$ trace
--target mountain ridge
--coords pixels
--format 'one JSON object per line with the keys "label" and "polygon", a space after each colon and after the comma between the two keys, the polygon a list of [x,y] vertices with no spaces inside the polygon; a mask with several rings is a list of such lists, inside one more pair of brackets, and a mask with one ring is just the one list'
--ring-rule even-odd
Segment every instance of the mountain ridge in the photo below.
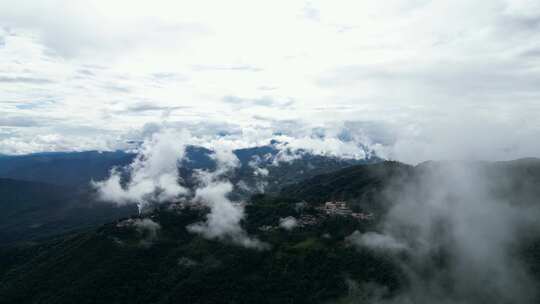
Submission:
{"label": "mountain ridge", "polygon": [[[256,194],[246,206],[246,217],[241,224],[249,234],[271,245],[268,249],[261,251],[242,247],[223,240],[206,238],[188,231],[186,227],[202,218],[206,212],[202,209],[173,209],[163,206],[151,213],[115,221],[85,232],[69,235],[24,248],[14,247],[0,251],[0,263],[4,270],[0,275],[0,298],[19,303],[92,303],[96,302],[141,303],[170,303],[180,300],[199,303],[253,303],[304,303],[353,302],[364,296],[380,296],[379,300],[390,300],[407,291],[411,283],[407,273],[398,265],[415,258],[406,252],[395,255],[355,245],[354,236],[378,232],[393,202],[388,201],[389,190],[405,187],[401,182],[410,181],[414,190],[418,180],[424,178],[426,166],[412,166],[394,162],[385,162],[371,165],[360,165],[321,175],[285,188],[277,194]],[[375,216],[368,220],[358,220],[348,216],[328,216],[320,208],[326,199],[333,200],[343,199],[359,204],[351,208],[370,209],[371,201],[382,205],[371,210]],[[540,286],[540,235],[516,247]],[[496,162],[487,164],[488,169],[511,174],[516,177],[540,176],[540,166],[528,166],[526,173],[520,169],[522,161],[506,163],[501,170]],[[445,266],[453,260],[447,255],[442,253],[423,263],[428,267],[444,267],[433,271],[443,271]],[[141,232],[134,223],[147,219],[159,224],[157,235]],[[281,219],[291,215],[304,223],[290,231],[279,226]],[[517,186],[511,183],[505,190],[521,189],[519,185],[528,182],[539,185],[540,180],[517,179]],[[330,185],[315,195],[311,193],[319,185]],[[298,204],[302,199],[308,204],[298,210]],[[357,192],[350,193],[357,185],[361,186]],[[515,199],[528,197],[524,193]],[[420,192],[417,198],[424,198],[424,194]],[[449,250],[444,245],[440,250]],[[428,179],[438,175],[427,175]],[[524,187],[528,191],[535,187]]]}

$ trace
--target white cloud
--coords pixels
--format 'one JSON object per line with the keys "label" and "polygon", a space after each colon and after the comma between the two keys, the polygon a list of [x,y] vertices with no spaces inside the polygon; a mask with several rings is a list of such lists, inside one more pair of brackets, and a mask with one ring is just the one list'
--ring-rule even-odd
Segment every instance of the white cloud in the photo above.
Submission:
{"label": "white cloud", "polygon": [[285,218],[280,218],[279,222],[279,226],[284,229],[289,231],[292,230],[298,226],[298,222],[295,217],[289,216]]}
{"label": "white cloud", "polygon": [[359,231],[355,231],[353,234],[347,237],[347,240],[356,246],[370,248],[376,250],[401,251],[407,249],[407,245],[397,240],[393,237],[391,235],[387,235],[375,232],[371,232],[361,233]]}
{"label": "white cloud", "polygon": [[[244,138],[229,136],[211,140],[231,143],[237,146],[258,143],[284,131],[292,147],[303,147],[323,154],[362,157],[363,150],[355,147],[360,141],[391,158],[412,162],[433,158],[464,158],[478,154],[489,160],[540,155],[540,145],[532,143],[540,133],[538,120],[540,91],[536,83],[540,80],[539,33],[540,7],[534,0],[494,0],[440,2],[395,0],[382,3],[343,1],[338,4],[324,1],[234,1],[225,3],[174,1],[143,2],[121,1],[57,1],[39,2],[34,1],[0,2],[0,106],[5,117],[21,117],[21,122],[0,128],[0,153],[22,153],[40,151],[123,148],[122,140],[147,124],[164,122],[203,133],[206,139],[220,132],[215,126],[229,125],[226,131],[241,131]],[[337,140],[341,134],[333,131],[346,122],[355,122],[358,136],[352,140]],[[316,140],[307,130],[328,129],[326,138]],[[45,144],[34,138],[58,134],[59,142]],[[22,126],[23,117],[35,120],[39,115],[39,124]],[[484,140],[494,133],[501,134],[497,140]]]}
{"label": "white cloud", "polygon": [[142,144],[134,161],[122,171],[118,168],[114,168],[108,178],[102,181],[92,182],[98,193],[100,199],[119,205],[136,204],[141,212],[151,204],[162,203],[172,203],[183,197],[193,203],[202,203],[210,208],[210,212],[206,217],[206,221],[192,224],[188,226],[188,230],[202,235],[207,238],[229,241],[242,246],[261,250],[267,248],[267,244],[248,236],[241,226],[241,221],[244,217],[244,208],[242,203],[231,201],[227,196],[232,192],[233,186],[228,180],[229,173],[240,165],[239,160],[232,151],[233,146],[229,142],[213,143],[211,157],[216,161],[216,167],[214,171],[202,170],[196,170],[192,175],[199,183],[194,190],[194,195],[180,184],[181,179],[178,173],[178,169],[185,154],[186,145],[194,144],[201,140],[186,132],[177,132],[171,129],[154,125],[145,129],[147,137]]}
{"label": "white cloud", "polygon": [[195,233],[198,233],[209,239],[219,239],[229,241],[248,248],[252,248],[260,250],[266,249],[269,246],[255,238],[249,237],[239,224],[244,217],[244,208],[242,203],[233,203],[227,196],[234,190],[232,185],[224,176],[239,165],[239,161],[230,149],[226,149],[222,147],[218,147],[213,155],[217,163],[215,171],[200,171],[197,176],[202,185],[196,190],[194,201],[203,203],[210,208],[210,213],[207,215],[206,222],[197,223],[187,226],[189,230]]}
{"label": "white cloud", "polygon": [[174,201],[181,195],[186,195],[189,191],[179,184],[178,167],[178,162],[183,159],[185,150],[185,140],[190,137],[186,134],[175,133],[169,130],[165,130],[159,133],[155,133],[147,140],[142,145],[136,158],[128,168],[129,180],[124,186],[122,182],[122,173],[113,168],[109,178],[103,181],[93,182],[93,186],[96,188],[101,199],[106,201],[110,201],[120,205],[129,204],[137,204],[140,212],[151,203],[169,202]]}

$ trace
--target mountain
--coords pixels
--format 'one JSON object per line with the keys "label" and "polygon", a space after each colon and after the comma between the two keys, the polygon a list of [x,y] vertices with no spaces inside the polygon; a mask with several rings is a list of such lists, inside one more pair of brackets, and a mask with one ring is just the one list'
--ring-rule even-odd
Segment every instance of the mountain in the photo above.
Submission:
{"label": "mountain", "polygon": [[0,178],[0,225],[0,244],[22,241],[36,240],[85,228],[92,227],[135,213],[137,209],[132,207],[116,207],[109,204],[96,202],[93,198],[91,193],[76,191],[68,187],[36,182],[22,181]]}
{"label": "mountain", "polygon": [[87,151],[85,152],[61,152],[39,153],[24,155],[8,155],[0,156],[0,177],[20,180],[40,182],[72,187],[84,185],[88,184],[91,179],[100,180],[107,177],[111,168],[115,166],[124,166],[129,164],[136,155],[121,151],[109,152]]}
{"label": "mountain", "polygon": [[[537,303],[540,284],[540,236],[535,219],[540,191],[540,159],[526,159],[508,162],[428,162],[415,166],[392,162],[353,166],[288,185],[274,194],[255,194],[246,206],[246,217],[241,223],[247,234],[269,245],[263,251],[243,247],[225,240],[208,239],[188,231],[186,226],[204,219],[206,209],[163,207],[146,216],[121,219],[97,228],[32,244],[2,247],[0,254],[0,302],[12,303],[276,303],[429,303],[448,301],[452,303]],[[361,220],[349,215],[328,215],[322,204],[328,200],[345,200],[353,211],[373,213],[373,217]],[[291,216],[298,220],[298,226],[290,230],[280,226],[281,219]],[[505,282],[504,286],[492,285],[492,281]],[[424,230],[427,218],[434,221]],[[477,241],[476,235],[486,238]]]}
{"label": "mountain", "polygon": [[[17,156],[0,156],[0,207],[3,211],[0,215],[0,244],[33,240],[60,234],[78,229],[83,229],[138,213],[135,207],[118,207],[97,200],[95,190],[90,187],[90,180],[102,180],[107,178],[110,170],[114,167],[127,167],[137,155],[121,151],[109,152],[86,151],[88,152],[69,152],[41,153]],[[281,151],[270,145],[259,147],[240,149],[234,151],[240,162],[240,166],[230,175],[230,180],[236,185],[232,197],[238,200],[248,199],[251,194],[261,192],[277,192],[281,187],[321,173],[334,171],[352,165],[379,161],[375,158],[367,160],[352,160],[326,156],[320,156],[302,152],[293,161],[281,162],[275,161]],[[179,172],[188,185],[194,187],[193,172],[197,169],[212,169],[216,166],[210,149],[188,145],[186,155],[179,167]],[[267,175],[256,175],[256,170],[266,169]]]}
{"label": "mountain", "polygon": [[[273,193],[278,192],[284,187],[321,174],[335,171],[352,166],[370,164],[381,162],[382,159],[375,157],[364,159],[348,159],[331,156],[317,155],[308,153],[304,151],[300,151],[295,158],[285,161],[279,161],[279,150],[272,147],[259,147],[251,149],[243,149],[235,151],[242,165],[237,169],[231,177],[231,181],[238,187],[234,188],[239,195],[241,199],[255,193]],[[237,186],[242,184],[246,186],[245,189]],[[265,174],[260,174],[261,170],[265,170]],[[258,160],[254,166],[253,159]]]}
{"label": "mountain", "polygon": [[[363,227],[361,223],[351,221],[344,227],[330,219],[294,232],[283,230],[261,231],[255,228],[269,220],[268,213],[289,214],[294,211],[290,207],[265,198],[251,206],[249,211],[253,216],[248,228],[252,233],[257,232],[258,237],[272,246],[270,250],[259,251],[217,241],[212,241],[186,231],[185,226],[200,219],[202,215],[194,211],[185,211],[179,214],[163,210],[155,212],[150,218],[161,226],[156,239],[152,239],[126,224],[129,220],[123,220],[103,226],[95,230],[55,239],[32,246],[19,246],[0,250],[0,298],[6,303],[169,303],[180,301],[190,303],[314,303],[346,295],[346,277],[361,281],[369,279],[396,288],[401,274],[386,257],[379,257],[367,251],[361,254],[362,259],[356,259],[358,252],[343,241],[343,236]],[[335,234],[335,238],[328,238],[321,235],[322,230]],[[255,221],[256,213],[261,217]]]}
{"label": "mountain", "polygon": [[[433,180],[433,187],[437,187],[437,180],[444,180],[448,167],[457,166],[476,172],[476,179],[482,178],[489,179],[489,185],[484,185],[496,196],[515,203],[532,204],[537,204],[540,197],[540,159],[531,158],[510,161],[490,162],[471,161],[465,162],[434,162],[430,161],[414,166],[392,161],[387,161],[365,166],[351,166],[344,169],[319,175],[282,188],[281,195],[299,200],[320,203],[331,200],[347,200],[353,205],[358,204],[365,208],[377,208],[377,204],[384,206],[390,198],[388,194],[392,191],[396,192],[408,186],[418,187],[426,182],[422,179]],[[475,179],[467,178],[467,182],[474,183]]]}
{"label": "mountain", "polygon": [[[93,180],[102,180],[108,177],[110,170],[114,167],[124,167],[130,164],[137,154],[123,151],[106,152],[94,151],[86,151],[84,152],[61,152],[39,153],[24,155],[0,155],[0,178],[40,182],[71,187],[85,187]],[[237,171],[235,180],[245,179],[252,187],[256,186],[253,180],[254,171],[258,168],[268,169],[269,176],[263,178],[269,181],[271,187],[287,182],[294,182],[301,178],[335,170],[352,165],[377,162],[382,160],[374,157],[365,160],[345,159],[329,156],[314,155],[305,151],[298,151],[295,158],[286,162],[280,162],[276,158],[281,150],[272,145],[233,150],[240,162],[240,166]],[[211,169],[215,167],[215,162],[212,158],[213,151],[202,147],[188,146],[186,150],[186,154],[179,167],[185,177],[189,177],[194,169]]]}
{"label": "mountain", "polygon": [[383,207],[387,205],[388,198],[384,196],[384,190],[393,187],[399,186],[398,181],[403,181],[413,177],[415,168],[412,166],[397,162],[387,161],[386,162],[378,163],[367,166],[353,166],[337,171],[319,175],[314,177],[283,188],[279,195],[292,198],[299,201],[306,201],[315,204],[321,204],[327,201],[348,201],[352,208],[357,208],[377,212],[381,212]]}

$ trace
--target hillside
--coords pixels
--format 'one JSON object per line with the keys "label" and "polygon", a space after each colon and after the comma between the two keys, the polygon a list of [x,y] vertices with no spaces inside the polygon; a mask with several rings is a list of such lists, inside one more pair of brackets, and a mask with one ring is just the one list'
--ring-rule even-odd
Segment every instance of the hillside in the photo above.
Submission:
{"label": "hillside", "polygon": [[[534,303],[537,299],[534,290],[540,287],[540,235],[532,218],[531,226],[520,226],[527,222],[527,214],[534,215],[539,204],[537,193],[540,182],[540,162],[535,159],[500,163],[472,163],[459,167],[459,175],[447,168],[455,166],[448,163],[425,163],[415,167],[393,162],[351,167],[329,174],[324,174],[283,189],[278,196],[254,195],[246,207],[246,217],[241,223],[247,234],[268,245],[264,250],[245,248],[226,240],[208,239],[188,231],[187,226],[202,219],[208,210],[196,208],[162,208],[144,217],[119,220],[87,232],[69,235],[31,245],[4,247],[0,253],[0,299],[6,303],[174,303],[180,301],[190,303],[372,303],[376,301],[427,303],[444,298],[454,301],[465,298],[465,303],[508,303],[497,289],[477,289],[475,283],[492,284],[485,281],[484,274],[494,280],[503,280],[493,269],[512,279],[522,278],[504,265],[519,263],[532,279],[521,282],[520,294],[509,294],[520,299],[520,303]],[[373,218],[361,220],[348,216],[329,216],[319,207],[327,200],[346,200],[353,209],[373,212]],[[462,178],[472,172],[495,174],[485,188],[493,199],[471,207],[461,206],[461,202],[473,204],[467,191],[472,191],[475,202],[481,197],[476,188],[484,188],[480,180],[470,189],[471,179],[459,185],[452,176]],[[453,206],[466,209],[460,214],[450,215],[462,209],[447,209],[438,218],[437,209],[430,209],[434,195]],[[528,233],[512,234],[512,255],[500,255],[507,247],[501,247],[511,229]],[[430,218],[435,212],[434,226],[428,225],[429,235],[415,234],[424,226],[423,207]],[[485,247],[488,259],[478,260],[476,267],[460,268],[460,261],[483,257]],[[280,220],[289,216],[297,219],[299,224],[292,229],[280,227]],[[413,274],[418,271],[423,274],[435,288],[432,294]],[[434,192],[425,188],[427,179],[429,187],[444,185],[451,175],[449,193],[441,188]],[[472,278],[468,285],[461,285],[456,278],[468,275]],[[471,243],[477,233],[493,238]],[[410,245],[419,246],[426,241],[431,242],[426,252]],[[493,200],[513,198],[509,205]],[[399,228],[396,234],[386,226],[390,223]],[[415,213],[413,222],[406,221],[411,210]],[[465,236],[460,234],[461,228],[470,228]],[[475,212],[477,206],[483,206],[477,218]],[[366,236],[378,236],[368,243]],[[515,218],[524,223],[515,224]]]}
{"label": "hillside", "polygon": [[[345,277],[360,281],[369,279],[396,288],[399,274],[386,257],[376,257],[373,253],[364,252],[361,259],[356,258],[358,254],[355,249],[347,245],[340,236],[330,239],[322,237],[320,233],[326,226],[331,227],[332,223],[325,223],[290,233],[284,230],[258,233],[259,237],[273,246],[271,250],[259,251],[207,240],[199,236],[188,233],[183,227],[196,219],[196,214],[173,215],[169,213],[155,213],[153,219],[161,225],[158,238],[145,245],[145,237],[134,229],[113,223],[93,231],[50,241],[34,247],[6,250],[1,256],[3,261],[21,256],[1,277],[0,296],[6,303],[101,303],[105,302],[128,303],[167,303],[181,300],[190,303],[308,303],[319,302],[346,294],[347,289]],[[360,227],[350,226],[343,233],[348,234]]]}
{"label": "hillside", "polygon": [[130,207],[116,207],[108,204],[95,201],[91,193],[83,192],[67,187],[37,182],[22,181],[0,178],[0,207],[2,211],[0,215],[0,244],[41,239],[68,232],[85,228],[94,227],[121,217],[136,213],[136,208]]}

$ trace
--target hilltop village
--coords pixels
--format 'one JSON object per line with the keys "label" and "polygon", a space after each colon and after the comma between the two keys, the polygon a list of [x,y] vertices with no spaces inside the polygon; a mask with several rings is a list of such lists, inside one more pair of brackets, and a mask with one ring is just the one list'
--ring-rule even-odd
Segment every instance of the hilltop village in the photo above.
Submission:
{"label": "hilltop village", "polygon": [[[310,209],[311,203],[303,201],[294,204],[295,210],[299,213],[298,217],[288,216],[281,219],[280,222],[275,225],[264,225],[257,228],[261,231],[269,231],[281,228],[287,229],[288,230],[294,227],[300,227],[313,226],[318,224],[328,217],[348,217],[360,221],[370,221],[374,219],[374,214],[371,212],[354,212],[348,205],[347,201],[328,201],[323,204]],[[208,209],[207,206],[199,202],[184,202],[186,201],[169,206],[179,212],[185,209],[204,211]],[[239,208],[244,208],[248,205],[244,202],[236,202],[232,204]],[[311,212],[307,212],[308,209],[312,210]]]}
{"label": "hilltop village", "polygon": [[[319,223],[324,219],[328,217],[351,217],[359,221],[368,221],[373,219],[374,217],[373,213],[355,212],[350,209],[345,201],[329,201],[315,208],[316,212],[315,214],[304,214],[304,212],[300,212],[300,216],[297,218],[291,216],[281,219],[280,224],[276,226],[266,225],[259,227],[259,230],[264,231],[268,231],[280,228],[290,229],[287,227],[302,227],[315,225]],[[296,209],[301,211],[309,204],[306,202],[296,203]],[[291,223],[288,225],[284,223]]]}

